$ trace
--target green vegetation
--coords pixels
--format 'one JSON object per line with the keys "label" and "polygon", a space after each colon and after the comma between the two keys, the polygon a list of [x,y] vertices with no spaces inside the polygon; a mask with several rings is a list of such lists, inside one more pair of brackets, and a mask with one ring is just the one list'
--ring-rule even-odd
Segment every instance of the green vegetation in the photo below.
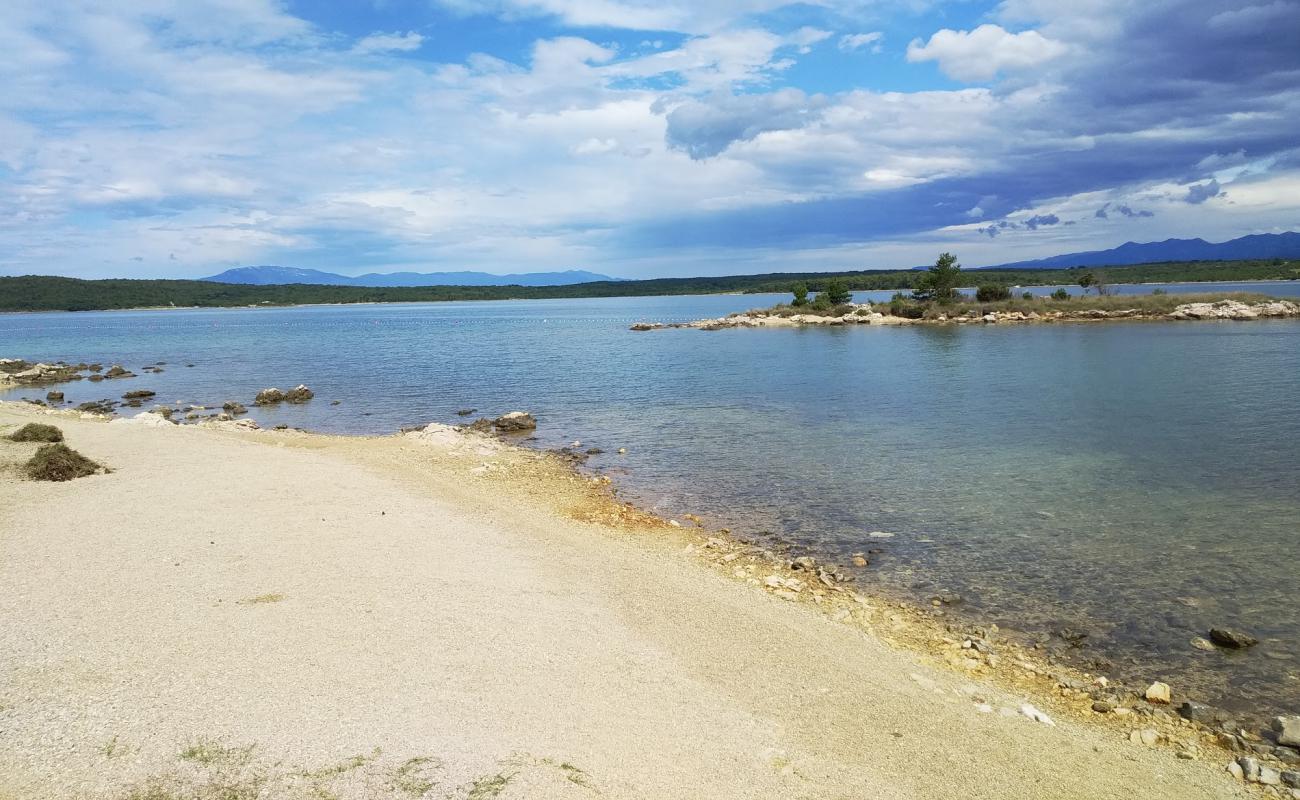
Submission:
{"label": "green vegetation", "polygon": [[[178,280],[85,280],[43,276],[0,277],[0,311],[68,311],[151,307],[225,307],[333,303],[413,302],[706,294],[727,292],[786,293],[797,283],[811,292],[825,292],[830,281],[840,279],[848,290],[911,290],[921,288],[932,272],[923,270],[869,270],[831,273],[797,273],[598,282],[561,286],[533,287],[511,286],[360,287],[303,285],[254,286]],[[1300,260],[1260,259],[1239,261],[1173,262],[1106,268],[1112,283],[1286,280],[1300,279]],[[965,274],[977,276],[979,283],[999,283],[1011,286],[1076,284],[1089,269],[981,270]]]}
{"label": "green vegetation", "polygon": [[204,765],[225,764],[247,764],[251,759],[255,745],[248,745],[240,747],[227,746],[216,740],[201,738],[190,743],[179,754],[180,759]]}
{"label": "green vegetation", "polygon": [[437,780],[432,777],[430,773],[442,768],[443,764],[441,760],[430,757],[416,757],[407,760],[395,770],[392,783],[396,789],[416,797],[424,795],[437,784]]}
{"label": "green vegetation", "polygon": [[1095,290],[1097,294],[1103,296],[1110,293],[1110,288],[1103,275],[1104,274],[1088,271],[1079,278],[1078,285],[1084,290],[1085,295],[1089,288]]}
{"label": "green vegetation", "polygon": [[32,480],[61,482],[92,475],[99,471],[103,467],[61,443],[43,445],[23,467],[24,474]]}
{"label": "green vegetation", "polygon": [[[977,287],[976,296],[977,300],[983,302],[993,302],[1003,300],[1011,299],[1011,291],[1007,286],[1000,284],[983,284]],[[1021,296],[1027,299],[1033,296],[1030,292]]]}
{"label": "green vegetation", "polygon": [[1062,311],[1077,314],[1093,311],[1113,311],[1134,310],[1141,316],[1160,316],[1170,314],[1177,306],[1190,303],[1232,300],[1250,304],[1265,302],[1272,299],[1266,295],[1251,293],[1215,293],[1210,294],[1118,295],[1094,295],[1071,298],[1068,307],[1064,308],[1053,298],[1036,297],[1031,299],[1013,298],[990,302],[967,298],[945,307],[933,304],[921,307],[921,313],[912,318],[936,319],[943,315],[950,319],[960,316],[977,318],[992,312],[1021,312],[1027,314],[1034,312],[1043,315]]}
{"label": "green vegetation", "polygon": [[1059,288],[1050,294],[1050,299],[1057,301],[1065,301],[1071,299],[1068,291],[1063,288]]}
{"label": "green vegetation", "polygon": [[801,283],[795,285],[792,290],[794,298],[790,304],[795,307],[801,307],[808,304],[808,296],[809,290],[806,284]]}
{"label": "green vegetation", "polygon": [[852,295],[842,279],[836,278],[828,281],[825,288],[818,296],[819,300],[825,298],[826,303],[831,306],[839,306],[852,302]]}
{"label": "green vegetation", "polygon": [[945,252],[940,255],[936,262],[921,279],[912,291],[913,299],[924,302],[937,302],[941,304],[948,304],[957,300],[958,296],[957,288],[961,278],[961,268],[953,254]]}
{"label": "green vegetation", "polygon": [[31,442],[54,443],[62,442],[64,437],[60,429],[54,426],[40,423],[28,423],[7,437],[14,442]]}

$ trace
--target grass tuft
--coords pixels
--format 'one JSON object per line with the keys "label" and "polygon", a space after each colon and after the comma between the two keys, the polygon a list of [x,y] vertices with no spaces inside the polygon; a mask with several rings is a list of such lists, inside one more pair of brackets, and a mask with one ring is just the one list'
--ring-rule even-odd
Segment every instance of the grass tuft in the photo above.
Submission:
{"label": "grass tuft", "polygon": [[421,756],[409,759],[396,769],[392,782],[396,789],[416,797],[422,796],[436,786],[436,781],[431,779],[426,772],[442,768],[442,763],[439,759]]}
{"label": "grass tuft", "polygon": [[28,423],[7,437],[14,442],[34,442],[53,443],[62,442],[64,438],[61,430],[55,426],[38,423]]}
{"label": "grass tuft", "polygon": [[61,443],[43,445],[24,466],[23,470],[27,477],[33,480],[61,482],[92,475],[102,469],[100,465]]}
{"label": "grass tuft", "polygon": [[180,759],[197,763],[207,766],[216,765],[242,765],[248,763],[251,758],[255,745],[248,745],[241,747],[235,747],[227,746],[216,740],[200,738],[187,745],[179,755]]}
{"label": "grass tuft", "polygon": [[498,796],[509,784],[517,774],[517,772],[501,772],[494,775],[478,778],[470,784],[467,793],[467,800],[484,800]]}

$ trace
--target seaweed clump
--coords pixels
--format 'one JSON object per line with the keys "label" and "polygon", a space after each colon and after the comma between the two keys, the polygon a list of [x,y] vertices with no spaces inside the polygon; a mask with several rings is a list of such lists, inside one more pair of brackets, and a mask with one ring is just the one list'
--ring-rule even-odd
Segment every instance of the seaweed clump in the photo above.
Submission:
{"label": "seaweed clump", "polygon": [[30,460],[24,465],[23,470],[27,477],[33,480],[62,482],[95,474],[103,469],[100,465],[74,450],[61,443],[43,445]]}
{"label": "seaweed clump", "polygon": [[8,438],[15,442],[34,442],[53,443],[62,442],[64,437],[61,430],[55,426],[38,423],[28,423],[11,434]]}

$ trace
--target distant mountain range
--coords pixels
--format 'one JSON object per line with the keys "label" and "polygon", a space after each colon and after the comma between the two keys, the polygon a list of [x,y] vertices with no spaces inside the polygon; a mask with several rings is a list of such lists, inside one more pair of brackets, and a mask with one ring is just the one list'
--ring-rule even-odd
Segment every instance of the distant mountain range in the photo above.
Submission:
{"label": "distant mountain range", "polygon": [[425,273],[409,272],[383,273],[370,273],[354,277],[310,269],[266,265],[235,268],[200,280],[213,282],[248,285],[272,285],[299,284],[371,287],[462,286],[496,286],[507,285],[530,286],[558,286],[603,281],[616,281],[621,279],[581,270],[503,275],[469,271]]}
{"label": "distant mountain range", "polygon": [[[308,284],[365,287],[482,286],[507,286],[548,287],[624,280],[583,270],[499,275],[470,271],[423,273],[412,272],[370,273],[354,277],[316,270],[267,265],[235,268],[201,280],[231,284],[256,285]],[[1128,242],[1114,249],[1073,253],[979,268],[1011,270],[1114,266],[1173,262],[1284,258],[1300,258],[1300,232],[1249,235],[1217,244],[1200,239],[1169,239],[1161,242],[1141,243]]]}
{"label": "distant mountain range", "polygon": [[1132,265],[1173,261],[1205,261],[1300,257],[1300,232],[1250,235],[1220,243],[1211,243],[1199,238],[1191,239],[1170,239],[1160,242],[1140,243],[1129,242],[1108,250],[1073,253],[1032,260],[1008,263],[981,269],[1054,269],[1059,268]]}

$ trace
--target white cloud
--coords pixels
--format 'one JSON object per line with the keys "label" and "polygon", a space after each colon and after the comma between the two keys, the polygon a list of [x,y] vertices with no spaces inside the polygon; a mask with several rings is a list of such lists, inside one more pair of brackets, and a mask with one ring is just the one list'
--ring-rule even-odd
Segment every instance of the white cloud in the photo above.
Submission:
{"label": "white cloud", "polygon": [[389,52],[408,52],[418,50],[424,43],[425,37],[415,31],[409,31],[405,33],[376,33],[368,35],[357,42],[352,49],[355,54],[367,54]]}
{"label": "white cloud", "polygon": [[999,72],[1023,70],[1041,65],[1065,54],[1068,48],[1061,42],[1046,37],[1034,30],[1012,33],[997,25],[985,24],[971,31],[941,30],[935,33],[926,44],[917,39],[908,45],[907,58],[909,62],[937,61],[941,70],[950,77],[967,82],[990,80]]}
{"label": "white cloud", "polygon": [[882,42],[884,34],[878,31],[862,33],[842,35],[838,43],[839,49],[846,51],[860,50],[869,47],[872,53],[880,53],[883,48]]}

